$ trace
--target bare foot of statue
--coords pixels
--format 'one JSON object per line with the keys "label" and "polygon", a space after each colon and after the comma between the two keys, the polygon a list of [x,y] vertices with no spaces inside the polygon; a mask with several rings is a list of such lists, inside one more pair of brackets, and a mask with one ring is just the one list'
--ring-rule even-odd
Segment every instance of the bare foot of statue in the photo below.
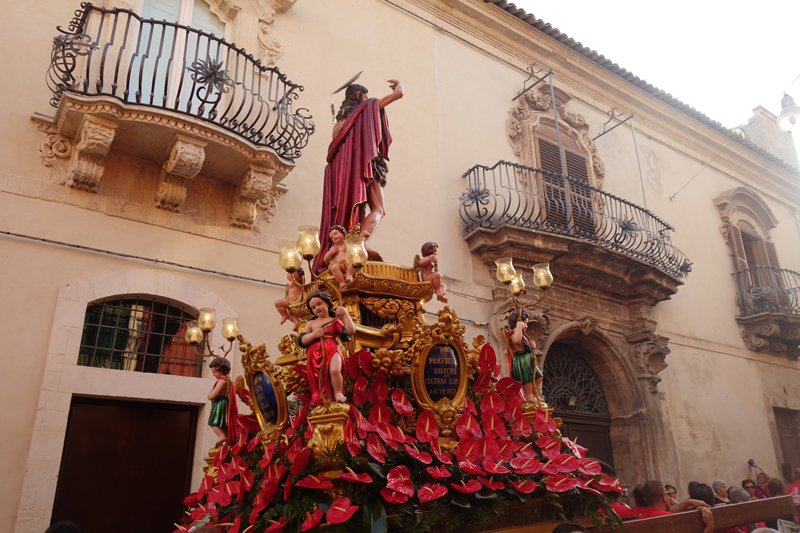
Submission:
{"label": "bare foot of statue", "polygon": [[438,294],[437,292],[437,300],[443,303],[448,303],[448,299],[442,294]]}
{"label": "bare foot of statue", "polygon": [[346,401],[346,397],[345,395],[341,393],[337,393],[334,398],[336,402],[343,403],[347,402]]}
{"label": "bare foot of statue", "polygon": [[280,325],[283,325],[288,319],[288,317],[282,317],[281,322],[280,320]]}

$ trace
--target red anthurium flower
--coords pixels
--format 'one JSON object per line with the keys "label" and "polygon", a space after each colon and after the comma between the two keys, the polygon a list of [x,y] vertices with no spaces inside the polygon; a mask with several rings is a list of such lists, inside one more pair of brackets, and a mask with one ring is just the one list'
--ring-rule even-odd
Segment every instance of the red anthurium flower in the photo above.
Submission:
{"label": "red anthurium flower", "polygon": [[491,345],[487,343],[481,349],[479,357],[479,367],[481,372],[489,370],[488,371],[492,372],[495,376],[500,374],[502,366],[497,364],[496,354]]}
{"label": "red anthurium flower", "polygon": [[248,469],[240,473],[240,491],[243,492],[249,491],[252,488],[254,476],[253,472]]}
{"label": "red anthurium flower", "polygon": [[250,415],[237,415],[236,417],[237,435],[239,430],[247,432],[256,431],[260,431],[260,426],[256,418],[255,413]]}
{"label": "red anthurium flower", "polygon": [[534,425],[537,432],[545,434],[554,433],[557,429],[556,424],[552,417],[551,418],[545,409],[539,409],[536,413],[534,421]]}
{"label": "red anthurium flower", "polygon": [[[260,432],[252,439],[251,439],[247,445],[247,450],[248,452],[252,452],[258,444],[260,444],[262,440],[262,436]],[[274,452],[274,443],[271,444]]]}
{"label": "red anthurium flower", "polygon": [[482,371],[475,380],[473,386],[473,392],[480,395],[484,395],[487,390],[492,377],[491,372],[487,371]]}
{"label": "red anthurium flower", "polygon": [[241,450],[245,447],[247,440],[247,433],[242,432],[240,436],[236,443],[232,448],[232,452],[234,455],[239,454]]}
{"label": "red anthurium flower", "polygon": [[493,391],[489,391],[483,398],[481,402],[481,411],[483,412],[492,411],[496,413],[503,413],[505,410],[505,403],[497,393]]}
{"label": "red anthurium flower", "polygon": [[473,463],[467,460],[463,460],[458,462],[459,468],[464,472],[468,474],[477,475],[483,475],[486,473],[482,469]]}
{"label": "red anthurium flower", "polygon": [[508,422],[512,421],[516,418],[522,416],[521,404],[521,400],[517,397],[513,397],[505,402],[505,410],[503,416]]}
{"label": "red anthurium flower", "polygon": [[516,473],[521,474],[534,474],[539,472],[542,467],[542,463],[533,458],[514,458],[509,463]]}
{"label": "red anthurium flower", "polygon": [[224,507],[230,505],[232,499],[232,495],[238,494],[239,488],[239,483],[236,481],[231,481],[224,484],[216,486],[209,492],[207,501],[210,503],[217,503]]}
{"label": "red anthurium flower", "polygon": [[354,384],[353,393],[353,403],[356,405],[361,405],[365,403],[368,399],[369,395],[366,389],[368,384],[367,379],[363,376],[359,377]]}
{"label": "red anthurium flower", "polygon": [[264,474],[264,482],[262,482],[262,488],[267,483],[271,481],[278,482],[282,479],[286,471],[285,467],[282,465],[271,464],[265,469]]}
{"label": "red anthurium flower", "polygon": [[393,405],[396,411],[400,414],[404,416],[409,416],[413,414],[414,410],[406,394],[403,390],[399,389],[395,389],[392,393],[391,397]]}
{"label": "red anthurium flower", "polygon": [[499,481],[497,482],[493,481],[493,477],[488,478],[481,477],[477,477],[480,484],[489,489],[494,491],[495,490],[501,489],[505,487],[504,483]]}
{"label": "red anthurium flower", "polygon": [[584,479],[578,482],[578,488],[585,490],[589,492],[597,495],[601,495],[602,493],[595,489],[590,486],[594,480],[592,479]]}
{"label": "red anthurium flower", "polygon": [[355,352],[350,355],[347,360],[346,365],[348,374],[351,380],[355,381],[359,379],[362,375],[360,367],[359,352]]}
{"label": "red anthurium flower", "polygon": [[491,462],[488,458],[484,458],[483,467],[488,474],[499,475],[507,474],[511,472],[511,470],[502,465],[502,462],[497,463]]}
{"label": "red anthurium flower", "polygon": [[290,467],[290,471],[294,477],[298,476],[302,470],[306,468],[309,462],[311,455],[311,450],[308,448],[306,448],[296,456],[293,463]]}
{"label": "red anthurium flower", "polygon": [[305,531],[317,527],[320,523],[324,513],[323,509],[319,509],[313,513],[307,512],[306,517],[301,526],[301,531]]}
{"label": "red anthurium flower", "polygon": [[479,439],[483,434],[481,429],[476,419],[470,414],[464,414],[458,419],[455,430],[460,439],[466,438],[470,434]]}
{"label": "red anthurium flower", "polygon": [[560,453],[561,449],[561,442],[551,437],[543,436],[534,443],[541,449],[543,455],[548,458],[552,458],[553,456]]}
{"label": "red anthurium flower", "polygon": [[389,488],[385,488],[380,491],[381,496],[389,503],[398,504],[404,503],[409,500],[406,494],[388,489]]}
{"label": "red anthurium flower", "polygon": [[284,485],[284,501],[287,503],[291,495],[292,489],[292,478],[288,477]]}
{"label": "red anthurium flower", "polygon": [[198,492],[198,499],[202,499],[204,496],[215,484],[214,478],[210,475],[206,475],[201,482]]}
{"label": "red anthurium flower", "polygon": [[536,454],[535,450],[530,443],[526,443],[525,445],[517,449],[515,453],[516,457],[521,458],[535,458]]}
{"label": "red anthurium flower", "polygon": [[578,445],[567,437],[563,437],[562,440],[578,459],[582,459],[585,457],[585,453],[587,449],[583,447]]}
{"label": "red anthurium flower", "polygon": [[418,443],[417,439],[410,435],[404,435],[404,441],[402,441],[406,444],[414,444]]}
{"label": "red anthurium flower", "polygon": [[510,399],[518,396],[522,388],[521,383],[509,377],[505,377],[498,381],[495,386],[496,390],[500,392],[506,400],[510,400]]}
{"label": "red anthurium flower", "polygon": [[381,463],[385,463],[386,458],[387,454],[383,446],[375,433],[369,435],[367,446],[367,450],[370,455],[376,460]]}
{"label": "red anthurium flower", "polygon": [[421,452],[413,445],[405,445],[404,447],[407,453],[413,458],[420,461],[427,465],[431,464],[433,459],[430,453],[425,452]]}
{"label": "red anthurium flower", "polygon": [[514,456],[515,444],[514,446],[515,441],[507,439],[499,439],[494,442],[498,445],[498,460],[502,462],[508,461]]}
{"label": "red anthurium flower", "polygon": [[349,417],[345,424],[343,432],[345,443],[349,452],[353,457],[356,456],[361,447],[361,445],[358,440],[356,433],[355,425]]}
{"label": "red anthurium flower", "polygon": [[293,367],[294,372],[298,374],[302,378],[307,380],[308,376],[307,375],[307,369],[305,364],[298,364]]}
{"label": "red anthurium flower", "polygon": [[478,460],[481,461],[488,460],[492,462],[497,461],[499,454],[499,448],[496,442],[492,438],[485,436],[478,441]]}
{"label": "red anthurium flower", "polygon": [[323,476],[317,476],[311,475],[295,483],[296,486],[314,489],[328,489],[333,488],[333,484],[331,480]]}
{"label": "red anthurium flower", "polygon": [[369,399],[371,403],[376,404],[380,402],[385,402],[388,396],[388,387],[384,376],[382,373],[378,373],[369,388]]}
{"label": "red anthurium flower", "polygon": [[400,444],[404,443],[406,439],[405,438],[406,436],[401,429],[396,426],[392,425],[388,425],[388,429],[391,435],[392,440]]}
{"label": "red anthurium flower", "polygon": [[343,479],[346,481],[354,483],[358,482],[365,483],[370,483],[374,480],[366,473],[359,475],[354,472],[350,467],[346,467],[347,472],[343,472],[343,473],[339,475],[339,479]]}
{"label": "red anthurium flower", "polygon": [[288,522],[288,517],[280,517],[279,521],[268,520],[271,524],[265,531],[264,533],[279,533]]}
{"label": "red anthurium flower", "polygon": [[398,443],[394,439],[392,434],[390,430],[390,425],[383,423],[377,423],[376,426],[378,434],[383,441],[393,449],[397,451]]}
{"label": "red anthurium flower", "polygon": [[479,452],[478,447],[478,441],[473,437],[468,437],[460,441],[456,449],[456,457],[459,462],[467,460],[470,461],[477,461]]}
{"label": "red anthurium flower", "polygon": [[532,429],[528,421],[525,417],[520,415],[511,421],[512,434],[516,436],[522,436],[528,438],[532,433]]}
{"label": "red anthurium flower", "polygon": [[413,497],[414,492],[414,488],[409,469],[405,466],[401,465],[394,468],[387,473],[387,483],[386,487],[391,490],[403,493]]}
{"label": "red anthurium flower", "polygon": [[241,525],[241,514],[234,519],[234,520],[231,526],[226,532],[227,533],[238,533]]}
{"label": "red anthurium flower", "polygon": [[546,490],[553,492],[564,492],[573,489],[578,485],[578,481],[574,478],[563,475],[558,475],[550,477],[546,481]]}
{"label": "red anthurium flower", "polygon": [[292,442],[288,448],[285,453],[290,462],[294,462],[297,456],[303,448],[303,444],[300,438],[295,438]]}
{"label": "red anthurium flower", "polygon": [[372,432],[376,431],[375,426],[366,419],[357,408],[352,410],[354,416],[357,430],[359,438],[363,439],[367,438],[367,432]]}
{"label": "red anthurium flower", "polygon": [[616,492],[620,492],[624,490],[620,485],[620,483],[618,479],[602,474],[603,477],[596,483],[606,490],[611,490]]}
{"label": "red anthurium flower", "polygon": [[559,465],[551,460],[544,465],[541,470],[542,473],[548,475],[555,475],[560,472]]}
{"label": "red anthurium flower", "polygon": [[536,483],[529,480],[525,480],[518,482],[512,483],[512,486],[518,491],[527,494],[531,493],[540,486]]}
{"label": "red anthurium flower", "polygon": [[462,408],[462,413],[465,415],[477,415],[477,411],[475,406],[471,399],[467,395],[464,399],[464,404]]}
{"label": "red anthurium flower", "polygon": [[563,473],[572,472],[576,470],[579,465],[578,461],[575,457],[570,454],[559,454],[551,458],[553,462],[558,464],[559,468],[559,473]]}
{"label": "red anthurium flower", "polygon": [[226,459],[230,448],[226,443],[214,457],[213,461],[213,465],[219,468]]}
{"label": "red anthurium flower", "polygon": [[439,485],[426,483],[417,492],[420,502],[426,502],[434,500],[439,498],[445,495],[448,491],[446,487]]}
{"label": "red anthurium flower", "polygon": [[369,414],[369,422],[376,425],[379,424],[388,424],[390,421],[390,413],[388,407],[385,403],[381,402],[373,406]]}
{"label": "red anthurium flower", "polygon": [[439,431],[432,411],[425,409],[418,417],[416,423],[416,435],[418,440],[423,443],[427,443],[432,438],[438,438]]}
{"label": "red anthurium flower", "polygon": [[441,451],[438,441],[438,436],[430,441],[431,450],[434,456],[441,462],[448,465],[452,464],[452,460],[450,455]]}
{"label": "red anthurium flower", "polygon": [[441,479],[452,476],[450,473],[445,466],[435,467],[431,466],[431,467],[426,468],[427,473],[433,477],[437,479]]}
{"label": "red anthurium flower", "polygon": [[479,482],[475,480],[471,480],[465,483],[462,479],[459,484],[453,483],[450,484],[454,489],[460,492],[469,494],[476,492],[482,488],[482,486]]}
{"label": "red anthurium flower", "polygon": [[505,425],[498,415],[491,411],[483,411],[481,417],[484,431],[487,436],[503,439],[507,438],[507,430]]}
{"label": "red anthurium flower", "polygon": [[358,356],[361,369],[366,375],[372,375],[374,370],[372,364],[373,354],[367,350],[362,348],[356,355]]}

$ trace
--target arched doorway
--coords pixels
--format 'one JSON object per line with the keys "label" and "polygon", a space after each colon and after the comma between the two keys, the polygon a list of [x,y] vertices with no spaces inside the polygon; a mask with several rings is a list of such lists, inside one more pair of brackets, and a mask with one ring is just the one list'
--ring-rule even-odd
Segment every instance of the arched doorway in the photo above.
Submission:
{"label": "arched doorway", "polygon": [[611,418],[605,394],[597,375],[581,354],[571,347],[555,341],[548,350],[544,366],[543,393],[546,401],[554,410],[554,416],[559,417],[564,421],[561,430],[562,434],[588,448],[590,456],[599,461],[604,472],[610,475],[615,475],[615,470],[610,436]]}

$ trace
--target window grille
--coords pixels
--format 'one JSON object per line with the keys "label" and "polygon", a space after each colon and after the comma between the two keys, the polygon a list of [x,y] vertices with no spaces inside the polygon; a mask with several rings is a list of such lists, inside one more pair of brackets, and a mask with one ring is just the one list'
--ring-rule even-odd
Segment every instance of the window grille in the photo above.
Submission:
{"label": "window grille", "polygon": [[543,394],[547,403],[556,410],[572,411],[605,415],[609,414],[608,406],[604,392],[597,376],[591,367],[579,353],[570,347],[557,342],[552,344],[548,351],[544,367]]}
{"label": "window grille", "polygon": [[102,368],[197,377],[201,375],[203,360],[184,339],[187,323],[198,318],[196,311],[180,303],[148,296],[126,296],[113,297],[91,304],[87,308],[78,361],[78,365]]}

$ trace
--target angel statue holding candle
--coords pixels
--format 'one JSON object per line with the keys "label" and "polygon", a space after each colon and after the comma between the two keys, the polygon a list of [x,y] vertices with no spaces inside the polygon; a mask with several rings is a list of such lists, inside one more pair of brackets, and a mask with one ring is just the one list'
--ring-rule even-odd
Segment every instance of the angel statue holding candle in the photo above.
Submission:
{"label": "angel statue holding candle", "polygon": [[345,359],[342,353],[340,342],[349,342],[355,333],[355,325],[347,310],[342,306],[334,307],[330,293],[322,291],[315,291],[308,296],[307,303],[308,308],[316,317],[309,321],[298,338],[299,345],[308,350],[306,367],[308,380],[312,394],[310,405],[314,406],[324,402],[345,402],[346,398],[343,392],[343,369],[345,365]]}

